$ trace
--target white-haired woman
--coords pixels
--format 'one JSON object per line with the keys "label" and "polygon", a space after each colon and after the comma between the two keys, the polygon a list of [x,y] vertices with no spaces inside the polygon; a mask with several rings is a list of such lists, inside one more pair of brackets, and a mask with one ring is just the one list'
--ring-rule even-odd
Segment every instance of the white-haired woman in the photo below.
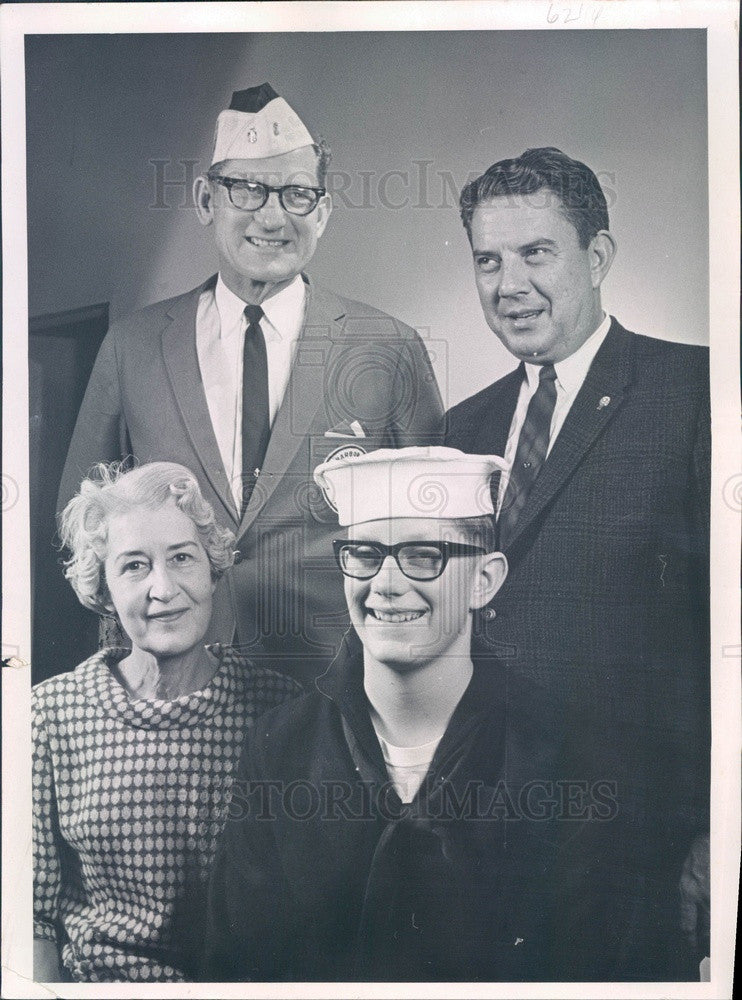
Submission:
{"label": "white-haired woman", "polygon": [[217,837],[227,819],[234,773],[247,725],[265,711],[301,692],[294,680],[255,667],[229,647],[204,646],[216,580],[232,562],[234,536],[217,523],[191,472],[178,464],[155,462],[126,472],[101,465],[60,515],[60,537],[71,553],[65,573],[84,606],[108,615],[115,610],[131,640],[131,649],[104,648],[71,671],[38,684],[33,691],[34,767],[34,962],[36,981],[166,981],[192,978],[198,945],[200,910]]}

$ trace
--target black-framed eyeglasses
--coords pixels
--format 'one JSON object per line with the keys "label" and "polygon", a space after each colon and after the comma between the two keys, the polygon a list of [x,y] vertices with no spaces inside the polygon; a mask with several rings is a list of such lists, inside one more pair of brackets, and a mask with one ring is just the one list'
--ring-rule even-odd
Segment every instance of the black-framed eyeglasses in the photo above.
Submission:
{"label": "black-framed eyeglasses", "polygon": [[410,541],[389,545],[378,542],[337,539],[332,544],[338,565],[343,574],[355,579],[368,580],[377,575],[388,555],[392,555],[402,573],[408,578],[419,581],[435,579],[442,575],[450,557],[484,554],[486,550],[480,546],[448,541]]}
{"label": "black-framed eyeglasses", "polygon": [[269,186],[260,182],[208,173],[208,179],[225,187],[232,205],[243,211],[257,211],[265,205],[271,193],[276,193],[283,208],[291,214],[302,216],[310,214],[316,207],[320,199],[326,192],[325,187],[312,187],[297,185],[286,185],[278,187]]}

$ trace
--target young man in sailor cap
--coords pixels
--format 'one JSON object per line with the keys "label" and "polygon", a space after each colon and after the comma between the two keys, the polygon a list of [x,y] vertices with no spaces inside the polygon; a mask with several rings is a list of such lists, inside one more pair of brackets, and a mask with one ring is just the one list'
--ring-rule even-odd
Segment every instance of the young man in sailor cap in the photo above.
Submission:
{"label": "young man in sailor cap", "polygon": [[552,760],[532,758],[531,747],[544,748],[550,719],[545,711],[538,735],[505,718],[503,675],[496,661],[472,657],[472,612],[489,602],[507,575],[506,559],[493,548],[490,478],[502,460],[436,447],[378,451],[371,455],[328,461],[314,475],[348,533],[333,542],[352,623],[337,658],[316,684],[317,690],[262,718],[249,735],[211,883],[204,980],[430,981],[539,979],[553,976],[548,873],[554,857]]}
{"label": "young man in sailor cap", "polygon": [[77,421],[60,487],[59,510],[65,505],[93,464],[133,455],[138,461],[174,460],[192,469],[221,523],[237,534],[237,561],[216,588],[209,640],[239,643],[255,660],[270,661],[307,682],[327,666],[343,634],[346,618],[341,586],[323,567],[322,558],[333,529],[324,501],[311,486],[312,470],[334,450],[347,446],[354,453],[431,441],[442,415],[441,401],[425,347],[415,331],[373,307],[341,297],[313,283],[305,273],[327,225],[333,205],[326,186],[329,148],[315,140],[294,109],[267,84],[234,93],[230,107],[219,114],[210,169],[195,180],[194,195],[198,219],[214,233],[220,271],[198,288],[115,322],[103,343]]}

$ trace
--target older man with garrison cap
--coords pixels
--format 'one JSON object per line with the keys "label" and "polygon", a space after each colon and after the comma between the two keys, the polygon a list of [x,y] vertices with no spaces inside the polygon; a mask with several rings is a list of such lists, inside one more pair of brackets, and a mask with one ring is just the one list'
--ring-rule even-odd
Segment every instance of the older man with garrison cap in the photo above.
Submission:
{"label": "older man with garrison cap", "polygon": [[[470,243],[476,287],[488,325],[520,363],[514,371],[456,407],[448,415],[447,444],[468,452],[503,454],[507,468],[493,488],[500,546],[511,568],[506,582],[484,614],[482,633],[526,691],[538,690],[582,750],[583,760],[566,778],[614,782],[622,830],[594,824],[584,858],[593,889],[602,877],[606,889],[573,959],[573,974],[605,979],[698,979],[698,962],[708,951],[708,912],[703,892],[679,905],[678,892],[684,860],[703,857],[701,836],[709,819],[709,594],[708,588],[710,435],[708,350],[631,333],[603,310],[600,291],[616,253],[605,197],[591,168],[554,148],[539,148],[496,163],[463,190],[460,211]],[[565,908],[563,928],[568,939],[571,919],[589,904],[577,880],[573,906]],[[682,929],[693,939],[691,952],[683,952]],[[529,712],[526,702],[510,710]]]}
{"label": "older man with garrison cap", "polygon": [[281,666],[305,682],[324,669],[341,637],[346,619],[342,585],[325,558],[333,528],[325,505],[311,479],[312,469],[335,451],[354,454],[430,441],[441,421],[441,401],[425,347],[414,330],[379,310],[341,297],[312,282],[305,271],[327,226],[333,204],[325,186],[330,150],[323,141],[316,142],[296,112],[267,84],[234,93],[229,108],[219,114],[210,169],[195,181],[194,194],[199,221],[213,230],[220,271],[194,290],[150,306],[113,324],[101,347],[78,418],[62,479],[59,506],[61,510],[93,463],[132,456],[138,461],[173,460],[192,469],[221,523],[237,533],[237,562],[217,585],[209,639],[237,643],[253,658]]}

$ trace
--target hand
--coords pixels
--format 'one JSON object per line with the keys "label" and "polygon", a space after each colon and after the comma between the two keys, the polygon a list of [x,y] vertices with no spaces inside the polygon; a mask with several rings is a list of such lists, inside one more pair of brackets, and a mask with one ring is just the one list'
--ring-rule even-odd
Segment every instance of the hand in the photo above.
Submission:
{"label": "hand", "polygon": [[34,982],[40,983],[59,982],[66,981],[67,977],[62,971],[57,948],[54,942],[46,938],[34,937],[33,942],[33,974]]}
{"label": "hand", "polygon": [[680,881],[680,920],[681,928],[693,952],[701,958],[710,955],[710,844],[708,834],[697,836],[683,865]]}

